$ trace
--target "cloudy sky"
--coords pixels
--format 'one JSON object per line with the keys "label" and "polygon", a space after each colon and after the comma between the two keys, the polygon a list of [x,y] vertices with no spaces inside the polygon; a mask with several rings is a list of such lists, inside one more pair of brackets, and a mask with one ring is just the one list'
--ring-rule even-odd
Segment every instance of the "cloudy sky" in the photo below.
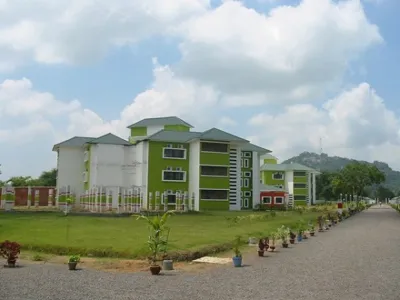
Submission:
{"label": "cloudy sky", "polygon": [[400,37],[397,29],[400,25],[397,15],[400,5],[399,0],[353,0],[345,1],[323,0],[245,0],[241,1],[197,0],[0,0],[0,162],[2,166],[2,180],[15,175],[36,175],[55,166],[57,157],[51,150],[53,144],[75,136],[96,136],[110,132],[128,138],[126,126],[142,118],[167,115],[179,116],[201,130],[215,126],[244,137],[271,150],[281,160],[304,151],[318,151],[321,137],[323,150],[330,155],[339,155],[372,161],[381,159],[400,171],[400,92],[399,79]]}

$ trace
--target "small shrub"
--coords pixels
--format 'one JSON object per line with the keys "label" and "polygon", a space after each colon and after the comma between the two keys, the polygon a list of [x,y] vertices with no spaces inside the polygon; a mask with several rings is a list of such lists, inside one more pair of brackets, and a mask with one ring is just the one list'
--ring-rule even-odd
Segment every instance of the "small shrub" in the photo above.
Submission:
{"label": "small shrub", "polygon": [[7,263],[10,263],[15,264],[17,260],[20,253],[21,246],[16,242],[11,242],[7,240],[0,244],[0,255],[4,257],[7,261]]}
{"label": "small shrub", "polygon": [[43,261],[45,260],[43,256],[42,258],[42,256],[38,254],[34,254],[32,257],[32,260],[35,261]]}

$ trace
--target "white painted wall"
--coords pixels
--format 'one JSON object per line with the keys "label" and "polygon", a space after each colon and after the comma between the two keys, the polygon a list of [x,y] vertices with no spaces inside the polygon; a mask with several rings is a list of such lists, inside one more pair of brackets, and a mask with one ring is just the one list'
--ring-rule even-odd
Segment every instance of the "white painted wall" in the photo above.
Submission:
{"label": "white painted wall", "polygon": [[194,202],[195,204],[195,210],[198,211],[199,209],[199,189],[200,177],[199,173],[200,163],[200,141],[194,141],[190,143],[189,158],[189,194],[190,200],[194,192],[195,196]]}
{"label": "white painted wall", "polygon": [[[241,179],[241,148],[236,145],[231,145],[230,148],[231,153],[230,154],[230,173],[229,171],[230,177],[230,187],[229,196],[233,195],[233,199],[230,199],[230,210],[241,210],[241,185],[240,187]],[[234,159],[236,159],[236,163],[234,163]]]}
{"label": "white painted wall", "polygon": [[253,162],[253,167],[252,172],[253,172],[252,176],[253,180],[252,184],[253,186],[252,198],[253,208],[256,208],[256,205],[260,204],[260,166],[259,161],[260,163],[260,157],[258,152],[253,152],[253,159],[252,164]]}
{"label": "white painted wall", "polygon": [[285,187],[289,194],[293,194],[294,192],[294,188],[293,184],[294,182],[294,178],[293,171],[286,171],[285,174]]}
{"label": "white painted wall", "polygon": [[133,181],[132,186],[140,188],[143,195],[143,204],[142,202],[143,207],[147,207],[148,189],[148,165],[149,147],[149,143],[146,141],[138,143],[135,147],[135,160],[137,164],[136,171]]}
{"label": "white painted wall", "polygon": [[118,145],[97,144],[91,146],[90,177],[90,185],[107,186],[123,186],[124,182],[122,168],[125,163],[124,159],[125,155],[124,146]]}
{"label": "white painted wall", "polygon": [[313,198],[315,202],[316,199],[316,174],[314,173],[312,173],[312,177],[313,193]]}
{"label": "white painted wall", "polygon": [[84,159],[84,149],[79,147],[60,147],[58,151],[57,170],[58,168],[57,189],[57,198],[59,194],[60,187],[67,186],[69,185],[71,189],[71,192],[75,193],[78,198],[83,192],[84,185],[83,178],[83,174],[85,170]]}
{"label": "white painted wall", "polygon": [[159,131],[164,129],[164,126],[147,126],[147,136],[149,136]]}

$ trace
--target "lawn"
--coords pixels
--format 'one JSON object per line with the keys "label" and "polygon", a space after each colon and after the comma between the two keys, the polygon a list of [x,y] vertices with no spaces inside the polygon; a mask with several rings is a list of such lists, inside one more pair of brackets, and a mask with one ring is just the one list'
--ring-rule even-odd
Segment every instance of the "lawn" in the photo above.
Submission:
{"label": "lawn", "polygon": [[[57,254],[77,254],[109,257],[114,256],[131,258],[144,257],[147,252],[146,244],[148,232],[145,221],[141,220],[137,221],[135,217],[120,218],[80,216],[65,216],[59,213],[38,213],[27,214],[22,213],[10,214],[4,213],[0,214],[0,241],[7,239],[21,243],[24,249],[28,249]],[[231,242],[236,235],[241,235],[246,241],[249,236],[264,236],[282,225],[293,226],[301,219],[306,222],[316,219],[318,212],[305,212],[301,215],[297,212],[278,212],[275,217],[266,212],[210,212],[197,214],[173,215],[170,219],[168,225],[171,229],[169,251],[194,251]],[[251,214],[269,214],[268,220],[243,221],[238,224],[233,224],[227,221],[226,217],[241,216]]]}

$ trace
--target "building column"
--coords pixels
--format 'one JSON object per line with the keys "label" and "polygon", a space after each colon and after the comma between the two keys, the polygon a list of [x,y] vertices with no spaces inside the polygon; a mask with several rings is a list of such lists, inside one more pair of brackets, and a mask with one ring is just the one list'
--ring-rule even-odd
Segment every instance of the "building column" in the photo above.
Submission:
{"label": "building column", "polygon": [[312,173],[312,179],[313,191],[313,196],[312,194],[313,203],[311,204],[315,204],[317,199],[316,198],[316,174],[314,173]]}

